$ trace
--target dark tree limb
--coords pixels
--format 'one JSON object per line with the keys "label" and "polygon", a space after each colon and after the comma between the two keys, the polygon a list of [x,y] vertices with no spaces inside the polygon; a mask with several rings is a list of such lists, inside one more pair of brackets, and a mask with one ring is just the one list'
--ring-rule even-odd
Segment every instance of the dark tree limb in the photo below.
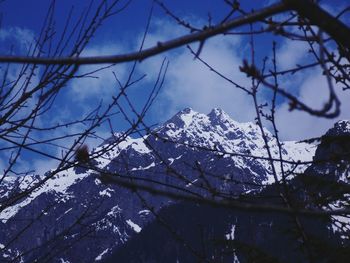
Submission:
{"label": "dark tree limb", "polygon": [[76,65],[91,64],[120,63],[134,61],[141,61],[147,58],[178,47],[198,41],[204,41],[209,38],[226,32],[234,28],[261,20],[268,17],[288,10],[289,9],[285,3],[281,2],[254,12],[212,27],[206,29],[200,32],[193,33],[164,42],[159,42],[156,46],[140,51],[117,55],[88,57],[40,57],[18,56],[0,56],[0,62],[17,63],[31,63],[47,65],[70,65],[74,64]]}
{"label": "dark tree limb", "polygon": [[319,27],[333,38],[337,43],[343,47],[349,52],[350,50],[350,28],[345,25],[344,23],[321,8],[310,0],[283,0],[284,3],[289,7],[293,9],[301,16],[306,18],[313,24]]}

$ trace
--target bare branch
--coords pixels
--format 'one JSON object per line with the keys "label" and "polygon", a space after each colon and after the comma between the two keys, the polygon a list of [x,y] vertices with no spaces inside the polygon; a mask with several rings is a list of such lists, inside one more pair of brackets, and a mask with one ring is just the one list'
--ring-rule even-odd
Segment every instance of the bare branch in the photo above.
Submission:
{"label": "bare branch", "polygon": [[156,46],[140,51],[124,54],[108,56],[84,57],[79,57],[75,56],[69,57],[57,57],[53,58],[37,57],[6,56],[0,56],[0,62],[17,63],[32,63],[46,65],[80,65],[89,64],[120,63],[134,61],[141,61],[147,58],[178,47],[198,41],[203,41],[216,35],[224,33],[231,29],[250,23],[255,22],[268,17],[288,10],[287,6],[283,3],[279,3],[243,16],[209,28],[200,32],[190,34],[164,42],[159,42]]}

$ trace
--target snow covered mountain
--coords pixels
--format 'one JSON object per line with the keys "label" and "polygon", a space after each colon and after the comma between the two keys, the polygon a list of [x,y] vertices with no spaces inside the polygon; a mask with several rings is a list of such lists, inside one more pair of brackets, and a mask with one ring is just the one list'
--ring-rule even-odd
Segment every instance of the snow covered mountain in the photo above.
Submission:
{"label": "snow covered mountain", "polygon": [[[19,262],[90,262],[103,260],[135,238],[144,227],[154,223],[157,219],[152,213],[173,207],[177,209],[174,201],[150,192],[139,192],[113,184],[105,184],[101,178],[101,171],[123,178],[133,178],[136,182],[165,191],[170,190],[174,193],[188,193],[199,196],[236,196],[260,192],[264,185],[270,185],[282,177],[279,149],[275,140],[269,131],[265,130],[265,141],[259,127],[252,123],[239,123],[234,121],[222,110],[214,109],[207,115],[186,108],[159,127],[140,138],[127,137],[121,133],[115,134],[92,152],[91,156],[97,156],[90,164],[92,169],[76,167],[60,172],[26,197],[19,200],[9,207],[4,207],[12,197],[50,175],[50,171],[44,175],[19,178],[7,178],[0,186],[0,262],[8,260]],[[283,142],[282,156],[284,160],[295,161],[311,161],[315,153],[323,151],[311,144],[294,142]],[[307,165],[299,165],[295,168],[292,163],[284,162],[283,167],[284,172],[293,167],[299,174],[306,169]],[[272,167],[264,141],[269,145],[270,153],[275,160]],[[219,226],[230,232],[232,225],[225,225]]]}
{"label": "snow covered mountain", "polygon": [[[200,205],[189,202],[182,202],[174,205],[162,208],[158,214],[161,222],[153,221],[144,227],[141,233],[130,240],[113,254],[105,263],[120,262],[168,262],[170,258],[177,262],[236,262],[344,262],[348,262],[350,254],[350,216],[307,216],[274,212],[265,212],[247,211],[233,208],[229,209],[217,206]],[[349,155],[350,149],[350,121],[339,121],[321,139],[314,157],[315,162],[302,173],[288,181],[288,198],[294,206],[299,207],[333,209],[350,208],[349,191],[350,175],[349,171],[350,163]],[[279,184],[271,184],[258,193],[254,193],[243,200],[255,203],[283,205],[285,200],[280,197],[281,190]],[[162,224],[162,220],[171,226],[171,231]]]}
{"label": "snow covered mountain", "polygon": [[[229,173],[234,173],[230,167],[239,170],[240,175],[236,175],[235,179],[248,172],[249,179],[261,183],[273,183],[274,179],[270,162],[266,160],[268,156],[263,138],[259,127],[252,123],[240,123],[233,121],[222,109],[214,109],[207,115],[196,112],[189,108],[185,108],[150,134],[138,139],[127,138],[101,157],[106,160],[120,156],[120,151],[127,156],[131,155],[138,160],[134,163],[127,162],[132,171],[140,170],[144,171],[159,165],[183,165],[184,160],[196,160],[206,164],[201,168],[211,170],[218,166],[221,170],[224,166],[229,168]],[[316,149],[315,145],[290,141],[283,142],[282,158],[291,161],[311,161]],[[279,153],[277,143],[269,131],[264,129],[269,147],[273,158],[279,159]],[[275,162],[274,167],[277,171],[277,175],[280,176],[280,162]],[[117,133],[114,138],[106,141],[117,141],[122,135]],[[102,160],[98,160],[100,164],[113,167]],[[307,167],[299,165],[297,171],[302,171]],[[106,143],[103,147],[110,148],[110,144]],[[194,151],[197,154],[192,157]],[[284,164],[287,169],[288,164]]]}

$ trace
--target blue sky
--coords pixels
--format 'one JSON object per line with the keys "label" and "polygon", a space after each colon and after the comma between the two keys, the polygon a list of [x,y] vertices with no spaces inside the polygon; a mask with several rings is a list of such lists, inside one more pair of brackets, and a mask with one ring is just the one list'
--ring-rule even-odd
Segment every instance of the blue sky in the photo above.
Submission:
{"label": "blue sky", "polygon": [[[185,107],[191,107],[196,111],[207,113],[214,107],[223,108],[233,119],[244,122],[253,120],[255,115],[251,99],[242,92],[234,88],[204,67],[198,60],[194,60],[187,48],[183,47],[146,60],[138,64],[135,77],[147,74],[146,78],[129,90],[129,96],[136,107],[140,109],[144,104],[148,95],[152,88],[164,58],[170,63],[164,85],[146,120],[148,125],[161,123],[178,111]],[[116,94],[116,83],[113,72],[124,82],[127,77],[132,64],[122,64],[94,74],[94,78],[72,80],[59,96],[53,109],[39,120],[44,124],[81,117],[102,102],[103,106],[108,105],[111,97]],[[107,20],[100,28],[83,54],[88,55],[106,55],[134,51],[139,45],[151,5],[151,0],[133,0],[125,11]],[[0,8],[3,16],[0,32],[1,52],[6,53],[12,44],[16,47],[15,52],[23,54],[31,41],[36,38],[43,22],[50,0],[9,0],[0,4]],[[244,59],[250,58],[249,38],[242,36],[218,36],[206,42],[201,56],[213,66],[242,85],[249,85],[249,81],[238,69]],[[331,127],[336,120],[325,120],[312,117],[305,113],[288,111],[287,101],[279,100],[277,115],[282,138],[292,140],[318,136]],[[265,56],[271,57],[272,41],[277,41],[278,68],[282,69],[307,62],[309,58],[307,44],[294,41],[286,41],[271,34],[265,34],[255,37],[256,61],[259,66]],[[230,11],[228,6],[221,1],[208,0],[176,1],[163,1],[178,16],[198,27],[208,24],[208,14],[210,14],[213,24],[217,23]],[[281,84],[301,98],[316,107],[321,107],[326,97],[325,80],[318,70],[310,70],[304,73],[281,79]],[[180,27],[156,5],[152,18],[149,33],[146,39],[146,47],[161,41],[187,34],[188,30]],[[78,15],[88,5],[89,1],[84,0],[57,0],[55,14],[57,32],[61,31],[70,8],[74,5],[74,14]],[[28,165],[44,170],[53,164],[29,152],[21,158],[22,166]],[[336,1],[324,1],[324,8],[330,12],[335,13],[345,5],[346,1],[338,0]],[[277,1],[268,0],[262,1],[250,0],[243,3],[246,10],[256,9]],[[350,119],[349,95],[345,93],[341,97],[343,103],[342,114],[338,119]],[[112,118],[113,129],[120,132],[129,126],[123,118],[118,115]],[[107,138],[110,134],[109,126],[103,126],[96,131],[100,137]],[[95,70],[99,66],[82,66],[79,73]],[[259,95],[262,102],[268,98],[268,93],[263,92]],[[89,143],[94,146],[102,141],[96,140]],[[83,128],[78,126],[67,132],[72,132]],[[51,148],[47,149],[57,155],[59,151]],[[6,154],[2,154],[2,159],[6,161]],[[315,86],[318,90],[315,97]],[[13,75],[17,69],[13,67]],[[196,49],[197,44],[191,46]]]}

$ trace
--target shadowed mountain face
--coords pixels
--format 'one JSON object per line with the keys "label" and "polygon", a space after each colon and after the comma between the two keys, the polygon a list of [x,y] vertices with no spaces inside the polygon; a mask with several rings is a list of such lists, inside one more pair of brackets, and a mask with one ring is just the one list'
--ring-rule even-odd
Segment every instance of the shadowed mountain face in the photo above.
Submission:
{"label": "shadowed mountain face", "polygon": [[[258,257],[270,262],[273,258],[288,262],[294,257],[301,262],[307,258],[301,242],[294,230],[293,217],[274,213],[251,213],[190,203],[177,202],[168,198],[145,192],[134,192],[120,186],[101,182],[101,175],[92,169],[76,167],[59,173],[25,199],[21,199],[13,206],[3,209],[0,213],[0,262],[7,260],[18,262],[96,262],[111,258],[111,262],[174,262],[200,262],[211,256],[215,262],[259,262],[251,260]],[[115,134],[89,155],[105,150],[104,154],[90,161],[91,165],[122,178],[128,178],[160,190],[176,193],[189,193],[209,197],[213,196],[214,190],[224,196],[243,196],[256,202],[254,196],[261,195],[261,201],[282,204],[280,199],[272,197],[278,195],[280,188],[273,184],[274,180],[269,162],[253,156],[267,156],[266,151],[259,127],[251,123],[240,123],[233,121],[223,110],[215,109],[206,116],[189,109],[185,109],[143,138],[126,137],[122,134]],[[319,182],[330,166],[338,167],[330,161],[325,167],[325,163],[312,165],[305,171],[314,177],[297,177],[289,181],[292,199],[302,206],[315,196],[318,186],[304,178],[317,178],[312,182]],[[312,219],[302,218],[309,235],[320,241],[330,241],[329,245],[340,249],[338,236],[345,233],[332,228],[335,218]],[[0,203],[3,204],[18,192],[50,175],[50,171],[42,176],[30,176],[23,178],[8,178],[0,187]],[[308,161],[312,159],[316,146],[304,143],[284,142],[283,159]],[[279,159],[278,147],[271,134],[266,131],[272,155]],[[317,149],[315,159],[319,156],[328,156],[327,149],[332,148],[332,142],[327,147],[322,142]],[[347,186],[344,173],[345,160],[340,172],[332,181]],[[327,201],[318,200],[314,205],[328,205]],[[330,196],[331,191],[324,186],[324,196]],[[307,166],[299,166],[296,171],[303,172]],[[277,176],[281,177],[280,167],[276,164]],[[339,126],[348,124],[337,123],[339,132],[345,130]],[[286,164],[285,169],[291,167]]]}
{"label": "shadowed mountain face", "polygon": [[335,235],[326,227],[331,223],[327,219],[301,218],[302,224],[308,237],[308,248],[306,249],[296,228],[293,217],[277,213],[245,212],[188,203],[182,203],[162,209],[158,216],[163,220],[153,222],[146,226],[142,231],[123,246],[116,250],[114,255],[105,262],[214,262],[310,262],[309,257],[316,262],[347,262],[336,260],[342,258],[348,258],[349,254],[345,257],[346,249],[341,249],[339,237]]}

